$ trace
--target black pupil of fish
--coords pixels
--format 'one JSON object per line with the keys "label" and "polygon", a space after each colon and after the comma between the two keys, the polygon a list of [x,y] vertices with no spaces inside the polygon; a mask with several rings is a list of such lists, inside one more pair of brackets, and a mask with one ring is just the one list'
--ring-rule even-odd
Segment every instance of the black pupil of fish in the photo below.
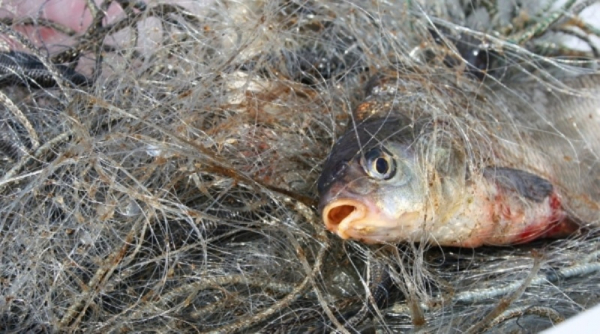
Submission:
{"label": "black pupil of fish", "polygon": [[389,164],[387,160],[383,158],[377,158],[375,162],[375,170],[380,174],[385,174],[387,173],[389,168]]}

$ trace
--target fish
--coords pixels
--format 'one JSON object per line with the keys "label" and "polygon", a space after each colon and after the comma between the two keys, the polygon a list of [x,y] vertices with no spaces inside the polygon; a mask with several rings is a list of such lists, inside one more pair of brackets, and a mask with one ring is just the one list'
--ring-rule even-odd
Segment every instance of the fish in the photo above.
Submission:
{"label": "fish", "polygon": [[600,143],[600,76],[591,74],[563,80],[564,87],[550,87],[539,82],[522,82],[510,86],[479,83],[475,80],[440,73],[436,75],[398,71],[376,76],[367,85],[364,101],[356,107],[349,127],[333,146],[318,181],[319,209],[326,228],[343,239],[351,239],[370,244],[408,242],[423,242],[443,246],[470,247],[507,245],[524,243],[541,238],[560,238],[571,234],[600,219],[600,174],[598,170]]}

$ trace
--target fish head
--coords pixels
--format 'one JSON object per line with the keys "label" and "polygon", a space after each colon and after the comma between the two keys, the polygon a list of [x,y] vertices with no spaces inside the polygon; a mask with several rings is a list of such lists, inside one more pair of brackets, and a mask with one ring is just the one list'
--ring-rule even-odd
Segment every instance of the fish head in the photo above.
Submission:
{"label": "fish head", "polygon": [[417,158],[411,146],[414,130],[406,119],[388,118],[363,122],[345,134],[336,142],[326,163],[318,183],[320,198],[319,208],[327,229],[344,239],[353,239],[368,243],[377,243],[392,242],[414,238],[419,234],[424,217],[425,192]]}

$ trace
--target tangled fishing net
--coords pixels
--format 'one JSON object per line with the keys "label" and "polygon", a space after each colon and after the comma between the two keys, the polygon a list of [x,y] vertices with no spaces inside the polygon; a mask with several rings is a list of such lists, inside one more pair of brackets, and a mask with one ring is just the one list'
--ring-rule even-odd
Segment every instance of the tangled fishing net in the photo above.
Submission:
{"label": "tangled fishing net", "polygon": [[[430,245],[369,246],[343,241],[326,231],[316,209],[316,179],[333,143],[349,122],[352,109],[364,98],[364,85],[373,74],[389,68],[415,68],[424,73],[448,72],[483,86],[533,78],[547,82],[566,76],[598,71],[597,27],[585,20],[594,1],[519,4],[508,1],[408,1],[404,2],[270,1],[207,1],[203,4],[162,2],[108,1],[99,5],[87,4],[93,22],[79,32],[46,19],[37,12],[28,16],[9,16],[12,7],[5,4],[0,31],[13,48],[39,57],[54,84],[44,87],[16,78],[1,89],[0,232],[0,330],[5,333],[102,332],[190,333],[195,332],[404,332],[478,332],[539,331],[599,303],[599,237],[593,227],[562,240],[544,240],[523,246],[470,249],[441,248]],[[390,283],[384,303],[375,303],[370,281],[383,266]],[[68,39],[48,46],[37,38],[49,28]],[[75,85],[66,66],[89,78],[88,84]],[[110,18],[104,16],[110,6],[119,6],[123,12]]]}

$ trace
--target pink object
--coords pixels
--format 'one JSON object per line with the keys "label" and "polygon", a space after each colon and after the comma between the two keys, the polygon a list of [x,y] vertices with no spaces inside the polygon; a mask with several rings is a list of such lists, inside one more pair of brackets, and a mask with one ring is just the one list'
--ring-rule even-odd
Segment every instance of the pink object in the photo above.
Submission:
{"label": "pink object", "polygon": [[[92,23],[92,18],[90,12],[87,8],[84,0],[27,0],[23,1],[17,0],[5,0],[0,11],[0,17],[13,17],[14,29],[29,38],[32,43],[38,47],[47,48],[51,53],[64,48],[72,43],[72,38],[49,27],[25,25],[20,25],[19,22],[28,19],[46,19],[60,24],[72,29],[79,34],[83,32]],[[123,11],[117,3],[112,3],[107,10],[104,24],[110,23],[123,14]],[[23,49],[19,42],[12,39],[5,35],[1,35],[0,39],[8,44],[4,46],[14,50]],[[96,0],[97,5],[102,1]]]}

